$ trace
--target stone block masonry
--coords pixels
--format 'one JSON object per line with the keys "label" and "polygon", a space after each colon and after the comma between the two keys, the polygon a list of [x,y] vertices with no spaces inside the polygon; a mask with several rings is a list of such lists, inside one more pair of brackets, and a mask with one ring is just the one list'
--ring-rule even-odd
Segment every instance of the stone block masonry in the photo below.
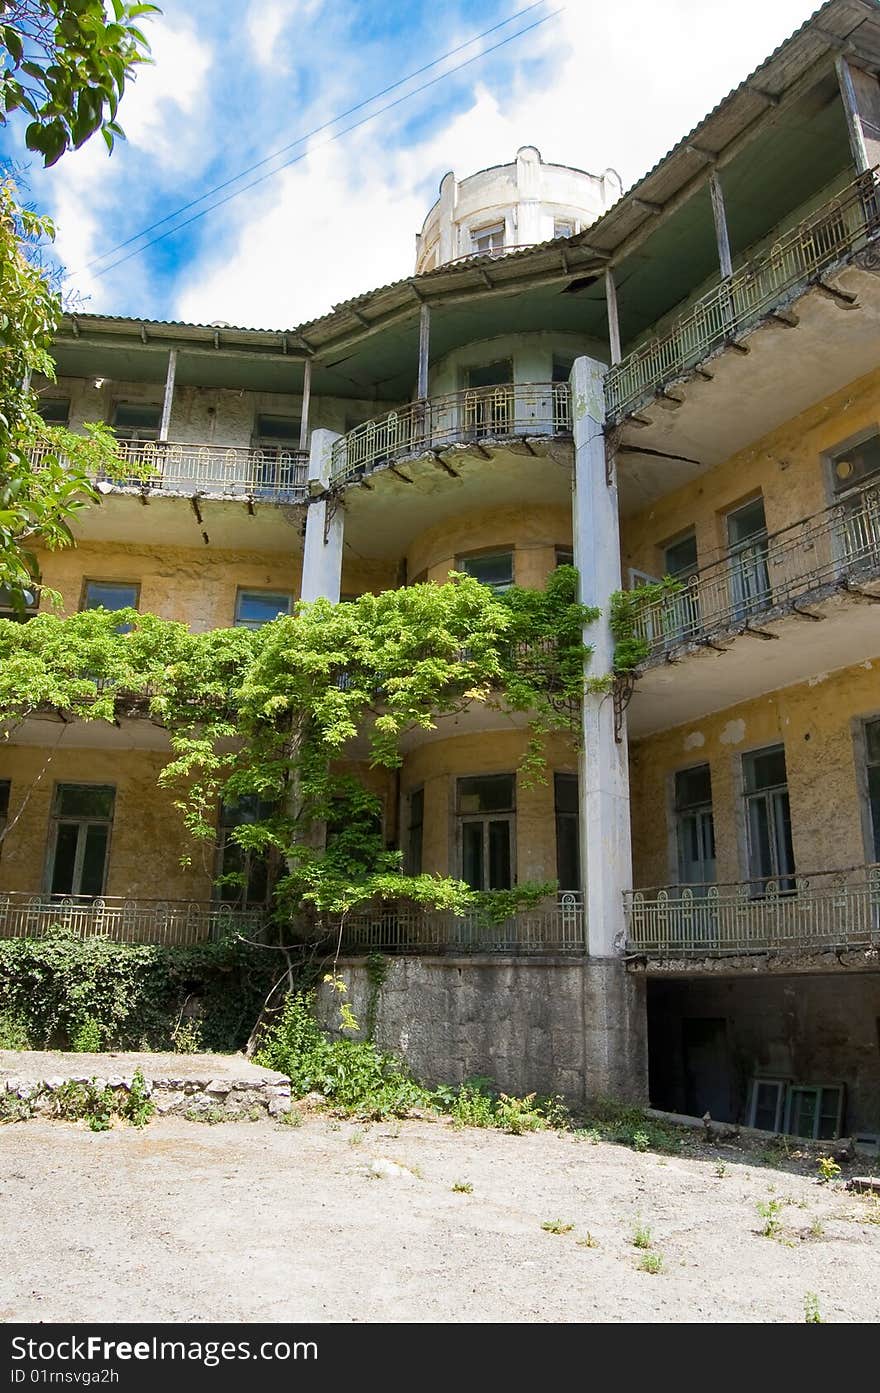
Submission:
{"label": "stone block masonry", "polygon": [[[363,1034],[372,1020],[375,1045],[403,1060],[417,1078],[426,1085],[453,1084],[482,1075],[509,1094],[561,1094],[570,1106],[579,1107],[602,1095],[639,1105],[647,1102],[647,1069],[644,984],[615,959],[590,959],[428,956],[391,958],[381,988],[375,989],[365,959],[343,959],[338,968],[348,988],[348,998]],[[337,1034],[339,995],[324,986],[318,993],[318,1018],[325,1029]]]}

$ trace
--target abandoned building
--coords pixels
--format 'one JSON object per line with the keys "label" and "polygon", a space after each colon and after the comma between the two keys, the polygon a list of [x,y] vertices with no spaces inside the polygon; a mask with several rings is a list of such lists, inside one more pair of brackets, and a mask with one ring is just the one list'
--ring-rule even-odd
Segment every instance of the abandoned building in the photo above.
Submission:
{"label": "abandoned building", "polygon": [[[575,562],[583,600],[603,611],[586,632],[594,674],[612,670],[609,596],[647,586],[635,625],[647,653],[633,680],[583,698],[582,742],[553,737],[548,782],[527,788],[516,774],[528,735],[524,721],[477,706],[409,735],[399,779],[365,771],[384,798],[386,838],[403,849],[408,869],[458,875],[476,888],[503,888],[525,878],[558,882],[557,898],[486,933],[463,917],[388,909],[350,921],[344,963],[356,1003],[368,989],[363,955],[375,948],[393,957],[377,1013],[377,1038],[430,1080],[492,1075],[505,1090],[615,1095],[800,1136],[880,1135],[880,5],[867,0],[830,0],[626,194],[613,170],[596,175],[545,163],[536,149],[461,181],[449,173],[417,239],[416,273],[342,304],[318,320],[282,332],[69,313],[55,341],[58,381],[37,383],[47,422],[109,421],[133,461],[148,459],[157,472],[145,485],[110,485],[77,525],[77,547],[43,557],[44,583],[61,593],[66,609],[131,606],[202,629],[267,622],[301,598],[333,601],[466,571],[491,587],[542,586],[555,566]],[[164,735],[147,721],[60,725],[49,716],[16,729],[0,755],[2,812],[16,818],[0,857],[0,933],[42,934],[55,924],[144,941],[190,941],[260,919],[263,885],[224,903],[208,869],[181,869],[169,798],[156,787]],[[218,814],[218,866],[228,865],[230,812]],[[51,746],[51,769],[32,788]]]}

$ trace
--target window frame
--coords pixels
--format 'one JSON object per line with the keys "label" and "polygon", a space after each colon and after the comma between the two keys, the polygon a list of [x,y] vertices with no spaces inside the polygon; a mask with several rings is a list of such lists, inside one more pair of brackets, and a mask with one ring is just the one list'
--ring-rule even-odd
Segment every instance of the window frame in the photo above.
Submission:
{"label": "window frame", "polygon": [[[781,740],[768,745],[741,752],[738,759],[744,824],[747,879],[751,883],[753,896],[766,895],[766,884],[771,881],[776,882],[781,892],[793,890],[797,873],[793,839],[793,828],[785,742]],[[777,869],[766,875],[755,872],[754,843],[750,806],[753,800],[771,798],[784,789],[788,802],[788,822],[791,847],[791,869],[785,871]],[[786,779],[784,784],[767,785],[750,790],[746,767],[757,758],[780,750],[785,764]],[[772,859],[778,859],[779,842],[777,837],[785,830],[776,826],[776,802],[772,802],[773,813],[768,819],[768,830],[772,826],[773,833],[767,842]]]}
{"label": "window frame", "polygon": [[862,826],[866,865],[880,864],[880,807],[875,821],[872,810],[870,782],[872,769],[880,770],[880,760],[870,758],[868,728],[876,725],[880,730],[880,710],[853,719],[852,724],[858,795]]}
{"label": "window frame", "polygon": [[[132,444],[144,444],[158,441],[162,423],[162,403],[131,401],[119,399],[111,403],[109,426],[117,440]],[[143,426],[118,426],[115,419],[120,407],[153,412],[157,413],[156,428]]]}
{"label": "window frame", "polygon": [[[486,891],[513,888],[517,883],[516,849],[517,785],[516,772],[494,771],[482,773],[468,773],[455,776],[454,791],[454,804],[456,823],[456,852],[459,877],[464,881],[464,834],[463,829],[465,824],[482,824],[482,886],[472,888]],[[509,809],[492,811],[462,812],[460,804],[462,783],[472,780],[505,778],[511,781],[511,805]],[[493,886],[488,885],[490,865],[489,823],[507,823],[510,876],[510,886]]]}
{"label": "window frame", "polygon": [[9,826],[9,812],[12,794],[12,778],[0,778],[0,859],[2,857],[5,840],[5,835]]}
{"label": "window frame", "polygon": [[[55,781],[51,800],[44,875],[45,893],[55,899],[96,900],[106,895],[118,794],[117,786],[93,780]],[[112,808],[109,817],[64,815],[59,808],[63,790],[80,788],[103,789],[112,792]],[[101,826],[107,829],[101,878],[101,889],[95,894],[81,892],[82,866],[86,852],[87,829],[92,826]],[[73,867],[73,885],[70,891],[53,891],[59,830],[66,824],[76,825],[79,829]],[[86,837],[82,835],[82,828],[86,828]]]}
{"label": "window frame", "polygon": [[[257,587],[246,587],[238,586],[236,592],[233,615],[233,627],[242,627],[256,630],[280,617],[288,616],[291,614],[294,601],[293,593],[264,589]],[[239,616],[239,609],[242,598],[249,596],[258,596],[263,595],[273,598],[281,598],[286,596],[288,604],[286,611],[279,610],[273,618],[263,620],[258,623],[241,620]]]}
{"label": "window frame", "polygon": [[[422,875],[424,854],[424,833],[425,791],[423,783],[411,789],[407,794],[407,826],[406,861],[407,873],[411,875]],[[417,854],[415,850],[414,833],[417,833]],[[418,807],[418,816],[416,812],[416,803]]]}
{"label": "window frame", "polygon": [[[471,255],[481,256],[485,255],[496,256],[504,252],[506,245],[506,235],[507,231],[506,220],[502,217],[500,221],[495,221],[478,225],[469,225],[468,232],[471,249]],[[489,237],[500,232],[501,238],[501,247],[491,247],[487,250],[481,250],[477,245],[477,238]]]}
{"label": "window frame", "polygon": [[[79,613],[88,610],[107,609],[107,605],[100,605],[88,604],[88,591],[90,586],[116,587],[131,589],[134,593],[134,603],[130,605],[124,605],[118,608],[123,609],[131,608],[139,610],[141,594],[141,585],[140,581],[119,580],[105,577],[88,577],[84,576],[82,580],[79,609]],[[107,610],[112,613],[117,611]]]}
{"label": "window frame", "polygon": [[[784,1124],[784,1134],[808,1140],[835,1140],[840,1136],[844,1112],[846,1088],[843,1082],[823,1082],[814,1084],[790,1083],[787,1087]],[[815,1120],[812,1137],[806,1137],[801,1133],[791,1132],[792,1118],[797,1094],[816,1094]],[[823,1094],[836,1092],[838,1096],[835,1117],[834,1129],[831,1137],[825,1138],[820,1137],[820,1126],[823,1113]]]}
{"label": "window frame", "polygon": [[[671,771],[670,779],[671,837],[670,858],[675,870],[675,884],[709,887],[717,883],[717,848],[714,821],[714,795],[711,760],[705,759]],[[699,829],[698,837],[702,843],[707,827],[711,836],[714,855],[711,859],[714,866],[714,873],[711,879],[700,881],[685,881],[682,874],[684,861],[682,842],[683,824],[687,818],[696,818]],[[703,769],[707,770],[709,782],[709,800],[687,803],[679,799],[679,781],[682,776]]]}
{"label": "window frame", "polygon": [[[44,397],[39,395],[37,405],[37,411],[44,423],[49,426],[58,426],[69,429],[71,404],[71,397],[48,395]],[[47,405],[54,404],[62,404],[67,407],[63,420],[55,420],[44,417],[40,408],[43,404]]]}
{"label": "window frame", "polygon": [[[505,546],[496,546],[458,554],[455,559],[455,569],[468,575],[477,580],[495,593],[503,593],[516,586],[516,576],[515,545]],[[482,559],[486,560],[509,555],[510,559],[510,581],[497,584],[481,581],[467,569],[467,563]]]}
{"label": "window frame", "polygon": [[851,492],[873,481],[876,485],[880,487],[880,467],[873,473],[855,479],[851,482],[837,482],[836,464],[840,457],[875,438],[880,439],[880,421],[873,423],[845,438],[840,442],[822,452],[822,458],[825,468],[828,497],[831,503],[844,501]]}
{"label": "window frame", "polygon": [[[580,790],[578,773],[557,769],[553,774],[554,820],[556,869],[559,894],[583,893],[583,875],[580,838]],[[563,886],[560,829],[560,822],[573,823],[575,838],[574,842],[577,873],[576,878],[577,884],[573,887]],[[576,806],[574,811],[560,808],[559,787],[562,780],[573,782],[576,796]]]}

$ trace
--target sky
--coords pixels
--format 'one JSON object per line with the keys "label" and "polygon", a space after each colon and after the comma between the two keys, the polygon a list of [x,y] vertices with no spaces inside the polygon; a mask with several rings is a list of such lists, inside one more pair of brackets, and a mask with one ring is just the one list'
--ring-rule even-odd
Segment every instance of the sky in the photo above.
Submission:
{"label": "sky", "polygon": [[[598,172],[614,167],[629,188],[816,9],[811,0],[738,0],[733,24],[729,0],[549,0],[525,9],[530,0],[380,0],[164,0],[162,15],[145,23],[154,60],[125,91],[119,115],[127,137],[109,157],[99,136],[46,172],[33,162],[25,168],[26,199],[57,222],[56,252],[67,272],[66,297],[87,312],[270,328],[293,327],[327,312],[336,303],[412,273],[417,232],[449,168],[460,177],[492,164],[511,162],[519,145],[536,144],[545,160]],[[141,239],[113,249],[285,146],[287,152]],[[144,244],[264,173],[270,177],[150,246]],[[21,161],[20,132],[13,127],[4,134],[0,152]],[[374,95],[459,47],[458,53],[372,102]],[[477,43],[467,43],[492,26],[502,26]],[[333,119],[366,100],[362,108],[341,121]]]}

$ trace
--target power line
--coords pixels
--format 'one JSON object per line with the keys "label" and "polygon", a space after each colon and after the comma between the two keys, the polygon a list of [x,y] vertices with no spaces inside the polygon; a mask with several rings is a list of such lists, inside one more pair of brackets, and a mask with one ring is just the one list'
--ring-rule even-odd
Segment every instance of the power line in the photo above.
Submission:
{"label": "power line", "polygon": [[[510,43],[517,38],[558,16],[565,7],[561,7],[468,59],[339,131],[313,148],[320,149],[433,86]],[[96,278],[103,276],[159,242],[177,233],[209,213],[229,202],[285,169],[302,160],[313,151],[304,151],[296,156],[239,188],[120,258],[94,273]]]}
{"label": "power line", "polygon": [[519,19],[532,10],[545,4],[547,0],[534,0],[531,4],[423,66],[292,141],[185,204],[86,263],[82,270],[87,270],[185,212],[301,144],[433,68],[484,38]]}

